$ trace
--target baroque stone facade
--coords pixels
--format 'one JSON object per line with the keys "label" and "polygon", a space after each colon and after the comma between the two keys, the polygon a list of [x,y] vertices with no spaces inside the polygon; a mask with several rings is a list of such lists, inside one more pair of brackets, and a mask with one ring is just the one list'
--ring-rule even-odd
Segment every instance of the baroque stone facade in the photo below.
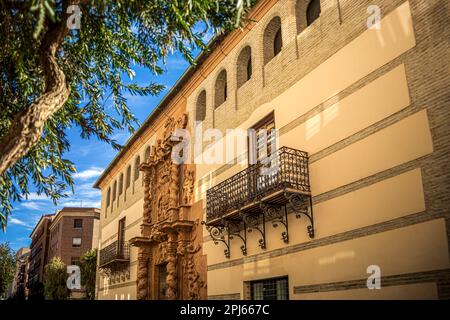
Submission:
{"label": "baroque stone facade", "polygon": [[206,283],[205,278],[206,270],[202,270],[201,236],[197,237],[200,222],[191,218],[191,207],[193,199],[194,181],[195,174],[193,166],[188,164],[176,164],[172,159],[173,148],[180,142],[173,134],[176,129],[185,129],[187,125],[187,115],[183,114],[177,119],[169,117],[164,126],[163,134],[152,148],[149,156],[139,168],[144,174],[144,202],[143,221],[141,225],[141,235],[130,240],[131,244],[138,247],[137,299],[200,299],[206,297]]}

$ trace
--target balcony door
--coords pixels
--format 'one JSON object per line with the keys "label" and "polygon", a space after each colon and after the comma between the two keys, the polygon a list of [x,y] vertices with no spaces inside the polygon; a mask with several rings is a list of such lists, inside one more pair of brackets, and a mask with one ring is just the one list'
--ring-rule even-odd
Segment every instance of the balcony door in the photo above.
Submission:
{"label": "balcony door", "polygon": [[256,196],[260,195],[266,188],[270,186],[276,172],[272,172],[273,163],[272,156],[274,156],[276,152],[276,134],[274,117],[274,113],[272,112],[252,127],[249,136],[248,154],[250,173],[248,182]]}
{"label": "balcony door", "polygon": [[120,219],[118,225],[118,256],[120,256],[124,255],[124,251],[125,235],[125,224],[126,220],[125,216],[124,218]]}

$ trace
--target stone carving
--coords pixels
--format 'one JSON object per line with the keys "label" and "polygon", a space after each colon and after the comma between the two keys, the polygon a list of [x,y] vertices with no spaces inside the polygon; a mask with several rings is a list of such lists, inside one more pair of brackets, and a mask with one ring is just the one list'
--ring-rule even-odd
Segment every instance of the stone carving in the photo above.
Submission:
{"label": "stone carving", "polygon": [[137,298],[140,300],[147,299],[148,295],[148,273],[149,275],[148,269],[150,257],[149,254],[148,249],[144,248],[139,248],[138,256],[137,277]]}
{"label": "stone carving", "polygon": [[177,260],[176,256],[172,255],[168,255],[167,262],[167,275],[166,282],[167,286],[166,291],[166,296],[168,300],[173,300],[177,298],[177,272],[176,268]]}
{"label": "stone carving", "polygon": [[[171,117],[167,118],[162,134],[151,149],[149,156],[140,168],[144,173],[144,219],[141,225],[141,237],[136,237],[134,244],[139,247],[137,279],[137,295],[139,299],[150,299],[159,297],[159,293],[153,291],[164,286],[166,299],[199,299],[205,283],[197,269],[198,262],[196,258],[201,254],[201,246],[195,243],[195,222],[187,220],[190,216],[190,206],[193,201],[193,196],[195,172],[186,165],[173,163],[171,155],[173,147],[181,140],[174,138],[174,133],[177,128],[185,129],[187,125],[187,114],[183,115],[177,118]],[[158,266],[166,266],[167,275],[164,284],[152,282],[160,280],[157,274]],[[178,267],[182,268],[179,273]]]}
{"label": "stone carving", "polygon": [[167,234],[161,231],[160,226],[156,225],[154,225],[151,230],[151,232],[149,238],[151,240],[159,243],[163,242],[167,240]]}
{"label": "stone carving", "polygon": [[194,175],[194,171],[191,170],[190,171],[186,165],[183,176],[184,177],[183,186],[183,204],[187,205],[191,203],[193,199],[194,183],[194,179],[195,179]]}
{"label": "stone carving", "polygon": [[177,254],[183,257],[183,275],[185,280],[183,284],[185,289],[185,299],[192,300],[197,300],[202,298],[200,293],[201,289],[206,287],[206,283],[201,279],[201,276],[196,267],[198,263],[196,263],[195,257],[197,253],[201,251],[201,244],[195,244],[196,234],[196,228],[198,225],[198,221],[196,221],[193,228],[191,232],[192,235],[190,240],[188,243],[184,242],[180,243],[177,252]]}

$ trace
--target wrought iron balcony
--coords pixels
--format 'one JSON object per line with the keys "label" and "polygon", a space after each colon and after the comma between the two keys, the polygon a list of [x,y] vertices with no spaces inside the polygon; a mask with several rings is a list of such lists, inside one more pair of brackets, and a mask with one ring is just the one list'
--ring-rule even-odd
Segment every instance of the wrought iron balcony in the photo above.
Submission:
{"label": "wrought iron balcony", "polygon": [[243,243],[241,249],[243,254],[246,255],[247,232],[255,230],[261,234],[259,244],[262,249],[266,248],[265,225],[266,221],[271,221],[274,228],[281,224],[285,229],[282,233],[282,239],[286,244],[289,240],[288,227],[288,207],[296,213],[296,217],[306,216],[309,221],[307,229],[309,235],[312,239],[314,235],[312,204],[309,179],[308,156],[306,152],[286,147],[281,147],[268,159],[256,165],[252,165],[208,190],[206,196],[206,206],[207,218],[205,224],[213,240],[217,243],[222,241],[226,246],[225,255],[229,257],[230,238],[241,239]]}
{"label": "wrought iron balcony", "polygon": [[129,251],[129,246],[128,242],[122,241],[115,241],[109,245],[104,248],[100,250],[100,256],[99,267],[102,269],[116,269],[116,267],[128,264],[130,260]]}

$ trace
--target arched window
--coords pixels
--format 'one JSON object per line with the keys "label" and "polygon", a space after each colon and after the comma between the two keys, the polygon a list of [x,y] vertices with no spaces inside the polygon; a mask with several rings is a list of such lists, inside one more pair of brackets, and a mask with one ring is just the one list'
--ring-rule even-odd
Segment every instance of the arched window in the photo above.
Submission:
{"label": "arched window", "polygon": [[307,22],[307,26],[311,25],[316,19],[318,19],[321,13],[321,9],[320,0],[311,0],[307,8],[306,14]]}
{"label": "arched window", "polygon": [[250,79],[252,75],[252,69],[251,48],[248,46],[243,49],[242,50],[239,55],[237,61],[237,84],[238,88],[242,86],[246,81],[250,80]]}
{"label": "arched window", "polygon": [[110,206],[111,196],[111,188],[109,187],[107,191],[106,202],[106,207],[108,208]]}
{"label": "arched window", "polygon": [[145,155],[144,162],[147,162],[148,161],[150,156],[151,148],[152,147],[148,146],[145,151]]}
{"label": "arched window", "polygon": [[131,183],[131,165],[129,165],[127,169],[126,178],[126,188],[124,189],[128,189],[130,187]]}
{"label": "arched window", "polygon": [[197,99],[196,106],[196,121],[201,121],[205,120],[206,114],[206,91],[204,90],[202,90]]}
{"label": "arched window", "polygon": [[119,182],[119,196],[122,195],[123,191],[123,181],[124,183],[123,178],[124,178],[123,173],[120,175]]}
{"label": "arched window", "polygon": [[117,192],[117,181],[115,181],[113,185],[113,190],[112,201],[114,202],[116,200]]}
{"label": "arched window", "polygon": [[283,45],[282,40],[281,21],[280,17],[274,17],[269,23],[266,28],[264,32],[263,40],[264,58],[264,64],[266,64],[278,54],[281,50]]}
{"label": "arched window", "polygon": [[216,80],[215,87],[215,105],[216,109],[218,107],[226,101],[227,97],[227,74],[226,70],[222,70],[219,74]]}
{"label": "arched window", "polygon": [[138,156],[135,161],[134,176],[134,181],[138,180],[140,172],[139,168],[140,164],[140,156]]}

